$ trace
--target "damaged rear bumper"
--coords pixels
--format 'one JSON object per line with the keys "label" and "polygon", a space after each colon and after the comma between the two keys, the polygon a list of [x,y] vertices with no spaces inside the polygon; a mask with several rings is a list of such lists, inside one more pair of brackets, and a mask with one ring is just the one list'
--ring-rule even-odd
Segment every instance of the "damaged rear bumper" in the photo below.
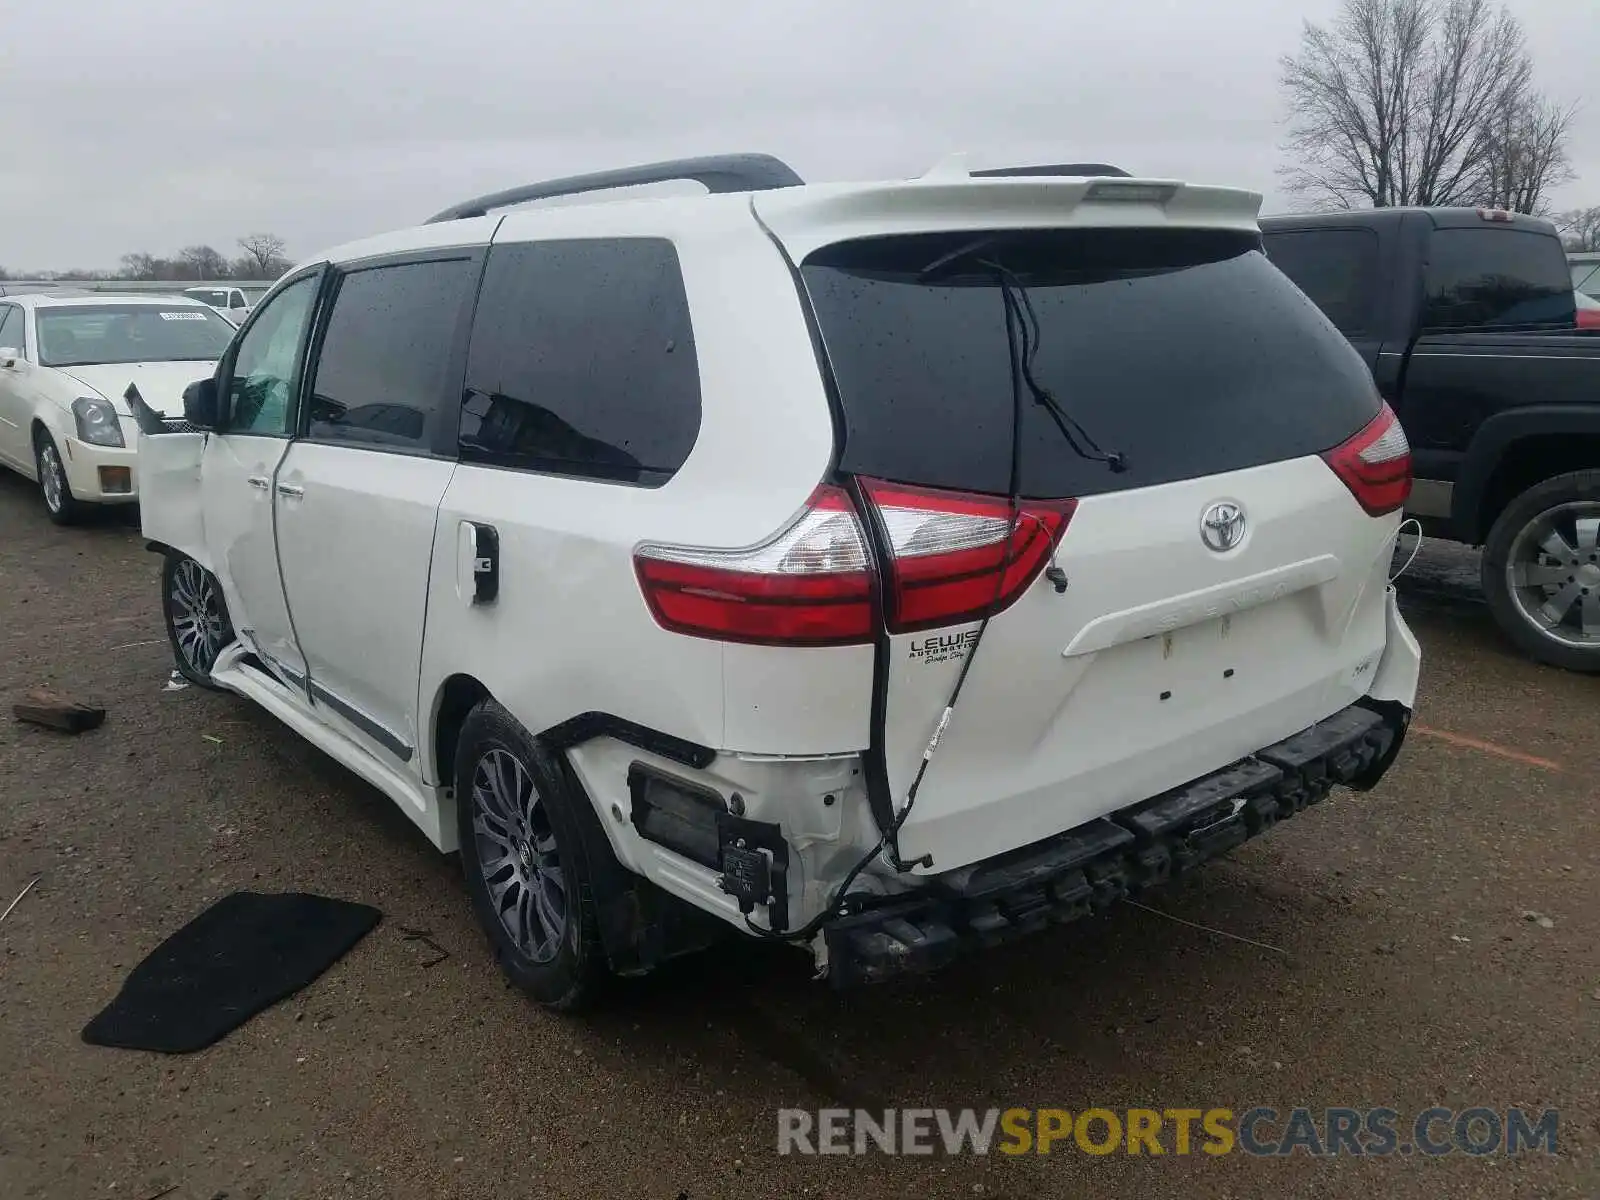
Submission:
{"label": "damaged rear bumper", "polygon": [[1187,785],[1020,850],[928,878],[922,888],[836,919],[825,928],[829,978],[840,988],[935,969],[961,955],[1089,914],[1187,871],[1261,833],[1326,796],[1335,784],[1363,790],[1374,785],[1394,761],[1405,735],[1411,711],[1399,703],[1367,701],[1350,707],[1287,739]]}

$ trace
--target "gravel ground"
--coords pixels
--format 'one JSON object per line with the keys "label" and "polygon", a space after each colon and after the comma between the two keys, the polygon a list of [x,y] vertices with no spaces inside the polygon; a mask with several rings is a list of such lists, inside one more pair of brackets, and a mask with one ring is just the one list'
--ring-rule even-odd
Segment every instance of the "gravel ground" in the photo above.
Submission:
{"label": "gravel ground", "polygon": [[[1408,576],[1408,605],[1427,656],[1417,735],[1379,791],[1336,797],[1154,900],[1165,912],[1267,943],[1274,951],[1223,938],[1130,906],[962,965],[935,979],[835,998],[790,953],[717,953],[624,988],[609,1012],[584,1022],[543,1014],[499,982],[451,862],[439,859],[394,807],[243,700],[193,689],[164,692],[170,660],[157,609],[157,565],[127,518],[58,531],[20,480],[0,482],[0,908],[36,874],[41,880],[0,926],[0,1197],[134,1198],[592,1196],[643,1197],[1192,1195],[1198,1197],[1600,1196],[1600,856],[1595,835],[1600,806],[1583,763],[1600,753],[1596,682],[1528,664],[1506,648],[1481,610],[1470,553],[1430,549]],[[775,1153],[776,1109],[782,1106],[1250,1107],[1560,1107],[1560,1155],[1322,1160],[1131,1156],[798,1158]],[[146,952],[211,901],[237,888],[314,891],[379,905],[386,922],[319,981],[199,1055],[168,1057],[87,1047],[78,1032]],[[8,702],[41,683],[103,702],[111,713],[103,728],[74,740],[14,724]],[[428,930],[447,958],[407,938],[401,927]]]}

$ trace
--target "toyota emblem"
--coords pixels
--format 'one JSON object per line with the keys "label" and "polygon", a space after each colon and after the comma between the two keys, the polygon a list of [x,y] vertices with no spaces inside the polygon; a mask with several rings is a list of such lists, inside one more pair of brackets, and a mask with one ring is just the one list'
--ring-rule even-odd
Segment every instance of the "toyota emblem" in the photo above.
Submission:
{"label": "toyota emblem", "polygon": [[1202,540],[1209,549],[1221,553],[1234,549],[1243,541],[1246,529],[1246,519],[1243,508],[1237,503],[1224,501],[1210,505],[1202,515],[1200,529]]}

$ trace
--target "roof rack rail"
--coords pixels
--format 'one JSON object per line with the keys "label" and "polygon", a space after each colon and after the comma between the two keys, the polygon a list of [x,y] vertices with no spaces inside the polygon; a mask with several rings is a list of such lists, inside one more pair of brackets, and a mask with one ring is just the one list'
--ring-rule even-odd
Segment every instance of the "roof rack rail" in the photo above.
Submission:
{"label": "roof rack rail", "polygon": [[1003,167],[970,171],[972,177],[1111,177],[1132,178],[1129,172],[1114,165],[1099,163],[1069,163]]}
{"label": "roof rack rail", "polygon": [[762,154],[729,154],[674,160],[567,177],[527,185],[477,197],[452,206],[431,217],[426,224],[483,216],[489,211],[534,200],[678,180],[698,181],[712,193],[769,190],[800,185],[804,182],[792,168],[773,156]]}

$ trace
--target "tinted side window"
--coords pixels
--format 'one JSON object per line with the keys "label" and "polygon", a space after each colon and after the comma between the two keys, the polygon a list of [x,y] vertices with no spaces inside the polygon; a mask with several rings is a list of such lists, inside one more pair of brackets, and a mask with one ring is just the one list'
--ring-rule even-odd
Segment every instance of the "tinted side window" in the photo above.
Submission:
{"label": "tinted side window", "polygon": [[701,405],[698,368],[688,308],[675,249],[666,239],[575,240],[492,247],[475,315],[460,426],[460,453],[465,461],[660,487],[683,465],[699,433]]}
{"label": "tinted side window", "polygon": [[322,343],[313,381],[307,436],[313,439],[409,450],[426,450],[432,446],[434,426],[450,386],[448,376],[455,339],[473,279],[472,263],[465,258],[367,268],[350,273],[340,281]]}
{"label": "tinted side window", "polygon": [[1573,326],[1575,306],[1569,269],[1559,240],[1553,236],[1502,228],[1456,228],[1435,230],[1431,236],[1423,327],[1434,329],[1540,325]]}
{"label": "tinted side window", "polygon": [[1266,234],[1263,239],[1269,259],[1303,291],[1344,334],[1353,335],[1370,331],[1378,274],[1379,238],[1371,229],[1332,229]]}

